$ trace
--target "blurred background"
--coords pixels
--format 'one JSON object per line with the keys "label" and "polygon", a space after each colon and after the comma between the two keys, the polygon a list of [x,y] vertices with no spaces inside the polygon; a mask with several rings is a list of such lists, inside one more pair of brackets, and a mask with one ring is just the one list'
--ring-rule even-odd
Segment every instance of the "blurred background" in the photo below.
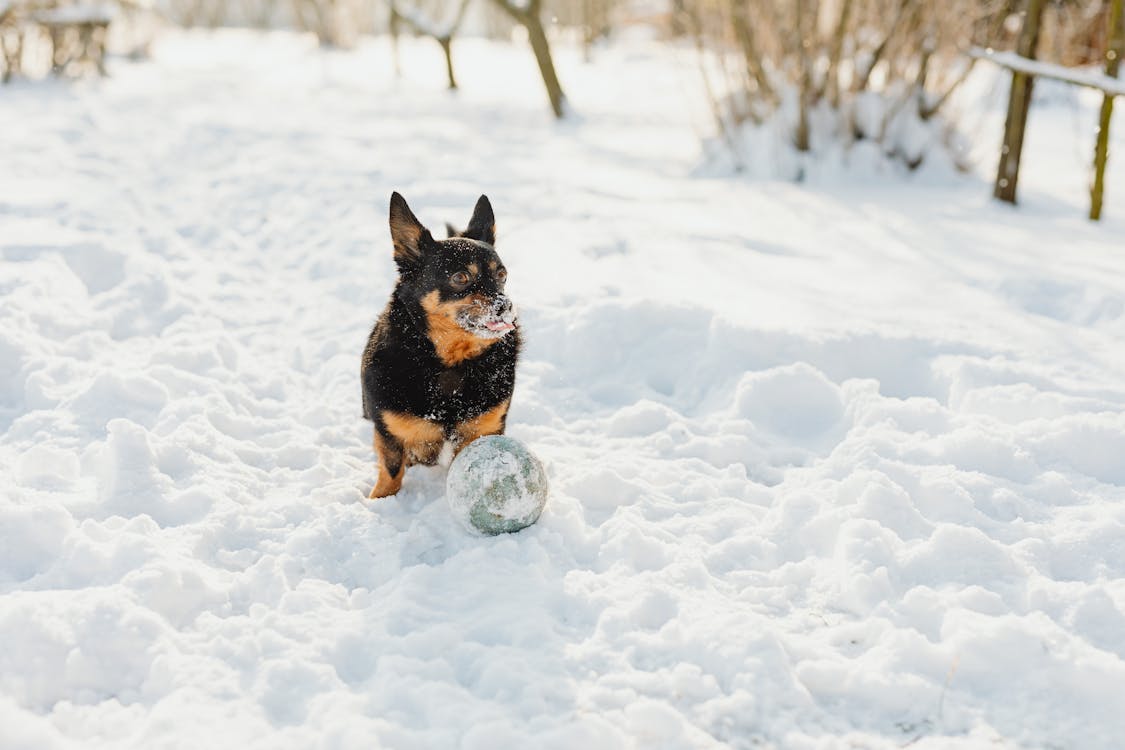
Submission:
{"label": "blurred background", "polygon": [[[1084,122],[1072,122],[1075,151],[1091,190],[1104,179],[1108,135],[1122,38],[1121,3],[1116,0],[965,0],[936,3],[913,0],[102,0],[0,0],[0,37],[4,82],[108,73],[107,58],[143,62],[162,41],[188,30],[245,30],[302,35],[327,52],[379,47],[379,53],[355,63],[402,77],[406,68],[428,67],[420,86],[458,88],[497,75],[474,64],[481,46],[459,50],[464,44],[483,41],[521,51],[517,62],[535,76],[545,110],[558,119],[597,115],[574,105],[582,87],[613,87],[604,75],[587,76],[572,69],[628,44],[664,47],[676,67],[692,69],[677,85],[685,106],[700,115],[693,120],[704,168],[799,181],[863,153],[862,162],[891,162],[910,172],[930,161],[955,170],[995,174],[996,197],[1013,202],[1032,81],[1021,72],[1019,60],[1042,60],[1039,97],[1087,103]],[[988,108],[997,109],[1007,122],[1003,139],[982,121]],[[196,57],[206,53],[210,36],[197,43]],[[403,40],[419,53],[403,57]],[[1008,90],[1009,70],[1015,71],[1016,86]]]}

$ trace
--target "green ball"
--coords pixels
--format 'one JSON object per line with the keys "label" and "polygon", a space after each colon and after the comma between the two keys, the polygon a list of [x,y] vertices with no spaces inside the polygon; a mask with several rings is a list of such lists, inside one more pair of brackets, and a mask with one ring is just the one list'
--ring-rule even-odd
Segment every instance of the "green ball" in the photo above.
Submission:
{"label": "green ball", "polygon": [[503,435],[489,435],[477,439],[463,448],[451,464],[447,477],[446,497],[453,514],[466,528],[490,535],[516,532],[534,523],[539,518],[549,493],[547,476],[540,461],[519,441]]}

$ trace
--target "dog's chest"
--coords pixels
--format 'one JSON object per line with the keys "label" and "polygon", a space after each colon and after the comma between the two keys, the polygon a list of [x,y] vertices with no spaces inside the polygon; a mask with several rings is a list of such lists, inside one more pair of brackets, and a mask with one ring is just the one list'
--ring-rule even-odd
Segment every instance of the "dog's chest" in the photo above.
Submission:
{"label": "dog's chest", "polygon": [[436,397],[445,399],[454,398],[461,393],[464,383],[464,376],[460,371],[453,369],[449,369],[441,372],[434,378],[433,388],[433,392]]}
{"label": "dog's chest", "polygon": [[497,404],[510,394],[497,393],[498,384],[495,369],[480,367],[454,367],[434,372],[428,377],[424,389],[426,393],[424,411],[420,411],[439,423],[452,424],[474,416]]}

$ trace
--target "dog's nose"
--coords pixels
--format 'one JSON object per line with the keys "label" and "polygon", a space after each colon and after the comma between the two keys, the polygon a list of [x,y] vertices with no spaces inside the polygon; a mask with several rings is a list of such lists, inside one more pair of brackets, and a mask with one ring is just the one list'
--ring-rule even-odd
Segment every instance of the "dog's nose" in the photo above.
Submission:
{"label": "dog's nose", "polygon": [[497,316],[505,320],[512,320],[515,316],[515,307],[511,299],[504,295],[497,295],[493,301],[493,308]]}

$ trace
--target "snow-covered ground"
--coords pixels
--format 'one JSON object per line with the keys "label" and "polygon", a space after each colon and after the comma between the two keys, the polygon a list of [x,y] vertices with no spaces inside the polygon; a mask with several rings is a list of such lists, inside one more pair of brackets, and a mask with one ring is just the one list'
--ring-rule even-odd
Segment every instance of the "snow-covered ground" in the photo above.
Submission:
{"label": "snow-covered ground", "polygon": [[[592,66],[565,49],[558,60],[579,119],[553,124],[527,51],[469,41],[456,46],[462,92],[447,95],[436,44],[405,44],[405,79],[394,81],[385,44],[329,54],[303,38],[232,33],[164,36],[151,63],[116,63],[109,81],[20,83],[0,93],[0,747],[9,748],[967,748],[1118,748],[1125,726],[1125,169],[1113,162],[1103,225],[1083,219],[1093,100],[1084,94],[1033,112],[1022,209],[993,205],[983,178],[916,175],[809,186],[698,176],[698,139],[707,117],[691,56],[636,44],[601,52]],[[366,501],[376,471],[359,397],[359,352],[394,280],[385,215],[390,190],[402,190],[424,222],[465,221],[479,192],[491,196],[528,343],[508,427],[546,462],[554,492],[540,523],[516,535],[482,539],[463,531],[443,500],[443,469],[411,468],[399,497]],[[985,145],[999,141],[995,109],[970,122]],[[1116,163],[1125,157],[1125,120],[1115,132]]]}

